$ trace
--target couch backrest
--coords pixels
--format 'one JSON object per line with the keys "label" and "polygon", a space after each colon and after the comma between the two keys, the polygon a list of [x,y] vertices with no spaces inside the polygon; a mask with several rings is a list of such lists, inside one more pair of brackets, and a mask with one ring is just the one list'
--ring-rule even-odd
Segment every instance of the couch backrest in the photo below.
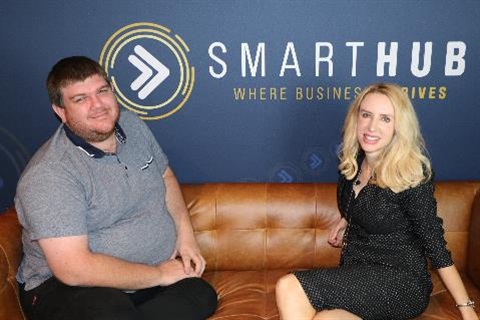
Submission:
{"label": "couch backrest", "polygon": [[256,183],[228,183],[222,184],[182,185],[184,196],[191,215],[198,241],[207,260],[207,270],[289,269],[294,268],[310,268],[322,266],[335,266],[338,261],[340,250],[326,245],[329,229],[339,218],[336,197],[336,184],[278,184]]}
{"label": "couch backrest", "polygon": [[[331,247],[327,242],[329,230],[339,217],[336,196],[336,184],[332,183],[279,184],[269,183],[213,183],[194,185],[182,185],[185,199],[191,215],[198,242],[207,261],[207,270],[293,269],[337,266],[339,258],[340,250]],[[469,226],[473,202],[479,192],[480,182],[441,182],[436,184],[436,195],[439,215],[444,219],[445,236],[457,266],[462,272],[466,268],[469,234]]]}

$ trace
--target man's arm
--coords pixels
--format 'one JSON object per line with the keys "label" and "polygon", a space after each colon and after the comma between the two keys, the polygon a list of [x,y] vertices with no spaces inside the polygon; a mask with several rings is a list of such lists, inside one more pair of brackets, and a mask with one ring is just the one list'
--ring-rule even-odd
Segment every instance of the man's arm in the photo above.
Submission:
{"label": "man's arm", "polygon": [[184,278],[194,276],[185,274],[182,263],[177,260],[168,260],[156,266],[152,266],[133,263],[103,254],[93,253],[88,249],[88,239],[86,235],[76,236],[49,238],[39,240],[39,244],[46,257],[47,262],[55,277],[67,285],[76,286],[91,286],[110,287],[125,290],[136,290],[156,286],[162,286],[174,283]]}
{"label": "man's arm", "polygon": [[[178,255],[182,259],[186,274],[192,274],[192,271],[194,276],[201,276],[205,269],[206,263],[202,255],[195,239],[192,225],[190,219],[189,213],[186,207],[179,184],[172,170],[168,166],[163,175],[166,188],[166,201],[167,207],[175,223],[177,232],[177,242],[173,258]],[[192,270],[192,264],[195,268]]]}

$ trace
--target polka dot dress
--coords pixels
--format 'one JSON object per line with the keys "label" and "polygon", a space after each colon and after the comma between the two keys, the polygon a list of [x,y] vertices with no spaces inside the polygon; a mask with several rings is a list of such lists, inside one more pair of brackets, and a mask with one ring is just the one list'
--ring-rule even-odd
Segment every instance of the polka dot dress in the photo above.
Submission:
{"label": "polka dot dress", "polygon": [[364,319],[411,319],[421,314],[427,307],[432,286],[428,271],[426,257],[430,260],[432,267],[436,269],[453,265],[450,253],[446,248],[442,220],[437,216],[436,202],[433,196],[434,185],[432,180],[399,193],[395,193],[388,189],[383,189],[371,184],[366,185],[355,198],[352,191],[353,182],[341,177],[338,188],[338,197],[341,214],[351,223],[347,229],[339,267],[330,269],[319,269],[293,272],[302,285],[311,303],[317,311],[328,309],[344,309]]}

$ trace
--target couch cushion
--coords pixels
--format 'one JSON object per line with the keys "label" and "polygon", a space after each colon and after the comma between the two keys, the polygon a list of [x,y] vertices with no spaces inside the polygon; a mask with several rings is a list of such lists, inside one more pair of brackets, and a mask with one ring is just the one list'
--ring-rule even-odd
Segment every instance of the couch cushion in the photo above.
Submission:
{"label": "couch cushion", "polygon": [[[278,279],[289,272],[288,270],[272,270],[270,271],[230,271],[210,272],[204,273],[204,278],[208,281],[216,288],[218,296],[219,304],[217,311],[209,320],[218,320],[222,319],[229,320],[278,320],[279,318],[275,300],[275,286]],[[437,273],[433,271],[432,280],[434,286],[428,308],[417,320],[455,320],[461,318],[460,314],[455,306],[455,302],[443,285]],[[474,301],[480,301],[480,291],[464,274],[460,274],[468,291]]]}
{"label": "couch cushion", "polygon": [[263,270],[261,271],[230,271],[210,272],[204,273],[204,278],[212,284],[216,288],[218,296],[219,302],[218,308],[215,314],[208,319],[215,320],[225,319],[232,320],[257,320],[261,319],[278,320],[278,314],[275,301],[275,286],[278,279],[289,272],[286,270],[277,270],[267,271]]}

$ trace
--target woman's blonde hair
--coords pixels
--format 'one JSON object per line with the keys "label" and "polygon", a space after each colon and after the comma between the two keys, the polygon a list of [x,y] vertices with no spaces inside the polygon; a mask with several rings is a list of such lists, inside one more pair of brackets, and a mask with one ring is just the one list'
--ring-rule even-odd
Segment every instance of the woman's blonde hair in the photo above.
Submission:
{"label": "woman's blonde hair", "polygon": [[423,181],[430,179],[432,174],[430,162],[428,158],[416,113],[408,96],[398,85],[385,83],[371,85],[364,89],[356,98],[349,108],[344,124],[342,142],[339,155],[340,161],[339,167],[340,173],[350,180],[354,178],[358,170],[357,157],[361,150],[357,135],[357,125],[359,109],[362,102],[367,95],[373,93],[379,93],[389,97],[394,109],[394,135],[389,145],[385,147],[377,162],[372,170],[372,182],[382,188],[388,188],[397,193],[419,184]]}

